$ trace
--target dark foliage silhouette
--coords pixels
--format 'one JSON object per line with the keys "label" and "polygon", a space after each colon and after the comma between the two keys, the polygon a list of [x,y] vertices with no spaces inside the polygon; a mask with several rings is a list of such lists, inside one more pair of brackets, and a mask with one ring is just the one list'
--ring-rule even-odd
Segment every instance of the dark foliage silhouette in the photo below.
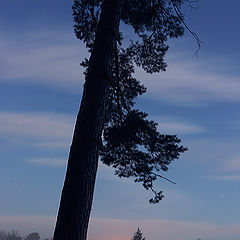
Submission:
{"label": "dark foliage silhouette", "polygon": [[[145,189],[152,191],[154,195],[150,202],[155,203],[159,202],[163,197],[162,191],[157,191],[154,187],[154,180],[164,177],[157,172],[168,170],[168,165],[187,149],[180,145],[180,139],[173,135],[165,135],[158,132],[156,123],[147,119],[147,114],[135,108],[136,97],[143,94],[147,89],[133,76],[135,65],[142,68],[149,73],[165,71],[167,65],[163,59],[168,49],[166,42],[169,38],[176,38],[182,36],[184,32],[184,24],[181,12],[182,0],[165,0],[161,1],[149,0],[74,0],[73,8],[74,30],[77,37],[85,43],[90,53],[90,59],[85,59],[81,64],[85,68],[85,81],[82,100],[75,127],[74,134],[69,156],[67,169],[54,236],[54,240],[86,240],[89,217],[91,209],[99,155],[103,163],[112,166],[116,169],[115,173],[120,177],[133,177],[136,182],[140,182]],[[133,28],[136,36],[128,44],[124,39],[124,34],[119,31],[120,20]]]}
{"label": "dark foliage silhouette", "polygon": [[[18,233],[19,232],[14,230],[14,231],[9,232],[1,231],[0,232],[0,240],[40,240],[40,236],[38,232],[34,232],[30,233],[24,237],[23,237]],[[46,240],[51,240],[53,239],[45,238],[47,239],[43,239]]]}
{"label": "dark foliage silhouette", "polygon": [[12,230],[14,231],[8,232],[0,231],[0,240],[22,240],[22,238],[19,234],[18,231]]}
{"label": "dark foliage silhouette", "polygon": [[146,240],[145,236],[144,238],[142,232],[142,231],[138,228],[136,232],[134,234],[131,240]]}
{"label": "dark foliage silhouette", "polygon": [[39,240],[40,238],[40,236],[38,232],[35,232],[28,234],[25,238],[24,240]]}

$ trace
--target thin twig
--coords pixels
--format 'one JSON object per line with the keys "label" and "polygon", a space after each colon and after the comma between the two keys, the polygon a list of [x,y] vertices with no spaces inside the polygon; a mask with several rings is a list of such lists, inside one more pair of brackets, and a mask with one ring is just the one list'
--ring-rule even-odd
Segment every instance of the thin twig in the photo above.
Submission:
{"label": "thin twig", "polygon": [[116,80],[117,96],[117,103],[119,111],[120,119],[120,125],[122,122],[122,111],[120,103],[120,90],[119,75],[119,67],[118,54],[117,43],[117,39],[115,42],[115,50],[114,48],[115,52],[114,51],[115,55],[115,66],[116,76]]}
{"label": "thin twig", "polygon": [[188,26],[185,22],[182,16],[181,15],[181,11],[177,5],[175,4],[173,0],[171,0],[171,2],[175,12],[181,21],[182,23],[185,27],[195,39],[197,43],[198,47],[196,51],[193,56],[195,56],[195,54],[198,58],[198,53],[201,47],[201,44],[204,42],[202,42],[197,34],[198,33],[193,32]]}
{"label": "thin twig", "polygon": [[158,177],[166,180],[173,184],[176,184],[176,182],[174,182],[171,180],[167,178],[162,176],[162,175],[157,174],[153,172],[150,173]]}

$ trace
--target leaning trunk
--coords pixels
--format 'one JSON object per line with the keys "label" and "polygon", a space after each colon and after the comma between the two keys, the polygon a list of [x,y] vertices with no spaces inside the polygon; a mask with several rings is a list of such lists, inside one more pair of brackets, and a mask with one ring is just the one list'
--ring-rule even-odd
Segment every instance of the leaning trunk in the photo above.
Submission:
{"label": "leaning trunk", "polygon": [[103,129],[104,119],[109,93],[109,84],[111,80],[112,72],[112,62],[115,42],[119,27],[120,17],[123,0],[105,0],[102,7],[102,11],[97,31],[93,50],[90,59],[89,67],[85,82],[82,100],[75,127],[74,134],[69,156],[66,176],[61,198],[60,206],[57,219],[54,235],[54,240],[86,240],[89,218],[91,210],[96,174],[98,165],[99,151],[99,145]]}

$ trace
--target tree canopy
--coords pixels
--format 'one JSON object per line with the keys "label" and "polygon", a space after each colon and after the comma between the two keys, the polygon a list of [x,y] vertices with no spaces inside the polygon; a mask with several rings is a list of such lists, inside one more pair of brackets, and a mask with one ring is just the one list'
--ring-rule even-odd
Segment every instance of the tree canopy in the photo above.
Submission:
{"label": "tree canopy", "polygon": [[40,240],[40,236],[38,232],[33,232],[29,234],[28,234],[24,240]]}
{"label": "tree canopy", "polygon": [[[105,118],[103,137],[103,145],[100,152],[102,162],[116,169],[115,174],[121,177],[133,177],[135,182],[141,182],[145,189],[150,190],[154,193],[154,197],[150,199],[150,203],[158,203],[163,197],[162,191],[156,191],[153,184],[156,179],[163,178],[158,172],[168,170],[168,165],[174,160],[179,158],[180,154],[188,149],[180,145],[180,139],[175,135],[168,135],[159,133],[156,122],[148,120],[146,113],[141,111],[135,107],[136,98],[146,92],[146,88],[133,76],[136,66],[141,67],[148,73],[154,73],[166,70],[167,65],[163,59],[168,49],[167,40],[170,38],[176,38],[184,35],[183,16],[181,13],[182,0],[124,0],[121,17],[121,23],[129,25],[133,28],[135,35],[129,43],[125,41],[123,32],[113,32],[116,38],[116,44],[113,62],[112,76],[110,84],[110,91]],[[74,26],[74,30],[77,38],[83,41],[90,52],[92,51],[100,16],[103,0],[74,0],[73,8]],[[87,58],[80,64],[86,68],[85,74],[87,74],[89,63]]]}

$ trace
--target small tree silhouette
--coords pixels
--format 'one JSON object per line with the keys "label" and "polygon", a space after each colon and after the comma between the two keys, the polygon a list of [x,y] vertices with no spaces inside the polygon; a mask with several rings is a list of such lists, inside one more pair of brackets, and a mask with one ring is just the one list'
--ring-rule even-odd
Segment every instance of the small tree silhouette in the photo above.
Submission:
{"label": "small tree silhouette", "polygon": [[26,240],[40,240],[40,236],[38,232],[31,232],[33,233],[28,234],[25,239]]}
{"label": "small tree silhouette", "polygon": [[136,232],[134,234],[132,240],[146,240],[145,236],[144,238],[142,232],[142,231],[138,228]]}

